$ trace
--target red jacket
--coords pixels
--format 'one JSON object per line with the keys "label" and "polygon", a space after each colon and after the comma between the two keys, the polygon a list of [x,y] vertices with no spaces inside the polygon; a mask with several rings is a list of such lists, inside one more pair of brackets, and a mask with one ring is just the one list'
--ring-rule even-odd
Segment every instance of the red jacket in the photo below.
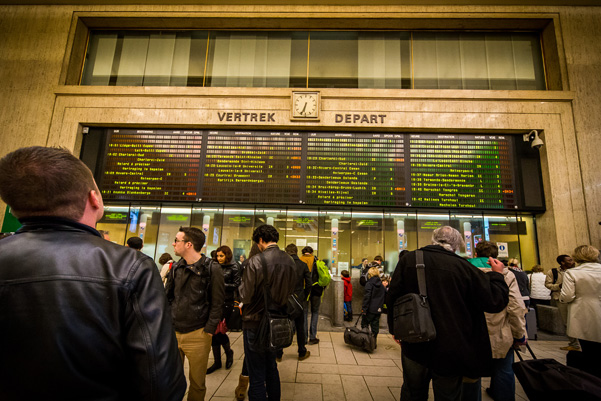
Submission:
{"label": "red jacket", "polygon": [[353,290],[350,277],[341,277],[344,282],[344,302],[351,302],[352,300],[352,292]]}

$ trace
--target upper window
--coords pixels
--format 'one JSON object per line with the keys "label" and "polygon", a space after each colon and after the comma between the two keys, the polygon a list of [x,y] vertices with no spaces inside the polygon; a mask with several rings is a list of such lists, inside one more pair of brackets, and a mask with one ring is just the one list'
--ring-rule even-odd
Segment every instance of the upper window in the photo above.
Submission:
{"label": "upper window", "polygon": [[425,32],[385,31],[381,32],[345,31],[312,32],[258,31],[91,31],[81,82],[82,85],[153,86],[269,87],[312,88],[453,89],[532,90],[546,90],[540,38],[539,33],[491,32]]}

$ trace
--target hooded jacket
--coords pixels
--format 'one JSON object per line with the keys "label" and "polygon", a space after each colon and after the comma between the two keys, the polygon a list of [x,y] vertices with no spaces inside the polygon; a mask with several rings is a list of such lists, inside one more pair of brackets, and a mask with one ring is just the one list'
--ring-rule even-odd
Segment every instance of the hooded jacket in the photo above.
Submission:
{"label": "hooded jacket", "polygon": [[344,302],[352,302],[353,287],[351,281],[351,277],[341,277],[344,282]]}
{"label": "hooded jacket", "polygon": [[52,217],[21,219],[23,225],[14,236],[0,240],[0,356],[0,397],[3,401],[43,399],[72,400],[181,400],[186,390],[186,382],[162,282],[154,261],[143,253],[106,241],[91,227],[69,220]]}
{"label": "hooded jacket", "polygon": [[364,313],[381,314],[385,300],[386,294],[386,290],[379,276],[373,276],[366,282],[365,289],[364,297],[362,307]]}

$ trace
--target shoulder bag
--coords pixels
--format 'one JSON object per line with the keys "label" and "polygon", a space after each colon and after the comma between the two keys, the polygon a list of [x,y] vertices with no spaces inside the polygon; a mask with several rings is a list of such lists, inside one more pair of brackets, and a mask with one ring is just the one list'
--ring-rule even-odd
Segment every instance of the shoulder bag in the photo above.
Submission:
{"label": "shoulder bag", "polygon": [[419,343],[431,341],[436,338],[436,330],[432,319],[428,300],[425,276],[425,266],[423,262],[423,251],[417,249],[416,254],[416,266],[419,290],[419,294],[411,293],[405,295],[397,299],[394,305],[393,317],[395,337],[403,342],[414,343]]}
{"label": "shoulder bag", "polygon": [[264,256],[261,252],[260,256],[262,261],[262,265],[264,273],[264,283],[263,287],[264,291],[264,295],[265,309],[263,317],[261,319],[257,333],[256,340],[260,344],[255,344],[255,348],[273,352],[291,346],[293,339],[293,326],[284,307],[279,306],[275,307],[271,298],[267,264]]}

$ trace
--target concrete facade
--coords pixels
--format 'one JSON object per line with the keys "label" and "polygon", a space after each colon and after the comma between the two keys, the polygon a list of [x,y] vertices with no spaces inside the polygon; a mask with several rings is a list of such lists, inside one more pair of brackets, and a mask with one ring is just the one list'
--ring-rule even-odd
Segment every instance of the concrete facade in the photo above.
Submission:
{"label": "concrete facade", "polygon": [[[544,146],[540,152],[547,212],[537,215],[537,231],[541,264],[547,269],[554,266],[556,255],[569,252],[582,243],[601,247],[601,177],[598,173],[601,161],[597,155],[601,128],[601,40],[601,7],[537,6],[371,6],[365,5],[331,6],[298,5],[290,6],[214,5],[181,6],[141,5],[60,5],[0,6],[0,156],[23,146],[40,145],[60,145],[79,153],[83,126],[144,127],[294,129],[300,127],[325,130],[356,129],[443,132],[477,132],[519,134],[535,129],[543,131]],[[544,34],[549,91],[337,89],[317,88],[321,94],[321,119],[316,122],[290,121],[291,88],[103,87],[77,85],[85,46],[87,27],[210,29],[239,28],[282,29],[405,29],[449,27],[504,27],[504,20],[509,26],[538,27]],[[273,122],[244,123],[220,120],[218,112],[273,113]],[[336,122],[336,114],[386,114],[386,119],[376,127],[358,123]],[[0,221],[6,205],[0,203]]]}

